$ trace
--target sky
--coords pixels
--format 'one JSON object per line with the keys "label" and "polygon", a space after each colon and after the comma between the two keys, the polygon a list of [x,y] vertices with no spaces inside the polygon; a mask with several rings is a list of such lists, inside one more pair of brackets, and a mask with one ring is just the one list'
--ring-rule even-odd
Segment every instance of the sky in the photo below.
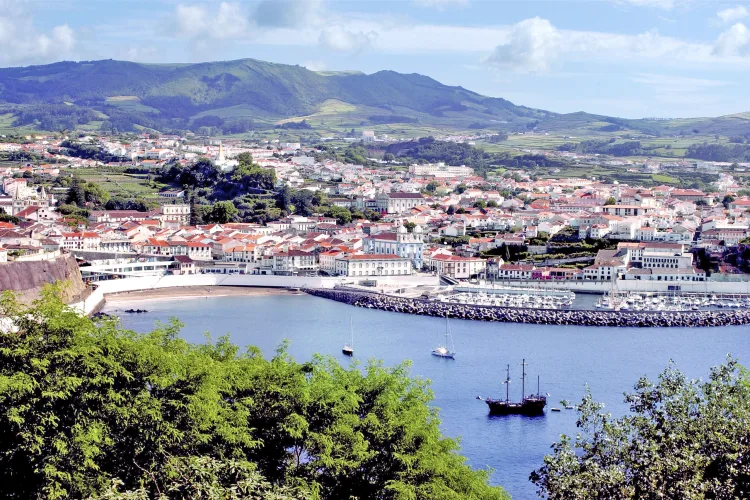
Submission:
{"label": "sky", "polygon": [[182,63],[251,58],[279,63],[300,65],[316,71],[356,70],[371,73],[385,69],[427,75],[445,84],[461,86],[488,96],[503,97],[517,104],[563,113],[580,111],[631,118],[716,116],[750,111],[750,0],[724,2],[718,0],[255,0],[0,0],[0,67],[41,64],[63,60],[117,59],[149,63]]}

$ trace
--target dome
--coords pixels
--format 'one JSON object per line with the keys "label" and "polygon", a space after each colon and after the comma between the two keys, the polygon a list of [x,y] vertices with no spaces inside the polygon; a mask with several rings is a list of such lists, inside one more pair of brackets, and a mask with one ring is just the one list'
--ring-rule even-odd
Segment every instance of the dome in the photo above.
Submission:
{"label": "dome", "polygon": [[397,232],[400,234],[404,234],[408,232],[405,226],[401,225],[398,229]]}

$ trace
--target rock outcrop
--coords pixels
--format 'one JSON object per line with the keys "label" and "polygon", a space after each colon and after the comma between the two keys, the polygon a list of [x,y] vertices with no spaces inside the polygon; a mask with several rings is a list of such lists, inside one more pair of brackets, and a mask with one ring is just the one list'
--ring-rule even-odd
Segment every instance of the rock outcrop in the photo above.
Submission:
{"label": "rock outcrop", "polygon": [[18,294],[20,301],[27,303],[39,297],[39,293],[44,285],[60,281],[65,283],[63,294],[63,300],[70,303],[83,295],[86,291],[77,262],[71,254],[64,254],[53,260],[23,262],[10,262],[0,264],[0,291],[12,290]]}

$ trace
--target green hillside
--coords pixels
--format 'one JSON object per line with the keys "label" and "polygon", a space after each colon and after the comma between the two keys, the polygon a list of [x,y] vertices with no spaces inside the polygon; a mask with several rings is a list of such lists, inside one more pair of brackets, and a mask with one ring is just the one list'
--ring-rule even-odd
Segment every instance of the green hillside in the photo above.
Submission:
{"label": "green hillside", "polygon": [[303,67],[244,59],[240,60],[191,64],[146,64],[109,60],[78,62],[62,62],[46,65],[0,69],[0,110],[4,116],[2,125],[45,130],[83,128],[87,130],[130,131],[146,127],[164,131],[205,130],[226,135],[283,126],[295,130],[294,122],[306,121],[303,128],[321,135],[336,133],[356,127],[366,127],[392,135],[418,136],[442,131],[501,130],[508,132],[534,129],[563,135],[592,136],[603,134],[619,134],[729,136],[750,134],[750,113],[722,117],[668,120],[632,120],[584,113],[559,114],[516,105],[504,99],[487,97],[460,87],[448,86],[423,75],[382,71],[368,75],[358,72],[314,72]]}
{"label": "green hillside", "polygon": [[[26,110],[26,115],[18,124],[36,116],[37,125],[50,130],[55,121],[76,126],[90,118],[80,111],[72,118],[74,108],[93,109],[110,118],[106,125],[125,130],[137,125],[158,128],[194,128],[204,125],[214,126],[229,121],[240,121],[247,127],[275,123],[286,119],[316,115],[327,111],[327,103],[334,101],[349,106],[349,114],[356,115],[357,124],[370,122],[374,125],[405,123],[465,129],[471,125],[493,127],[500,123],[510,123],[522,126],[535,120],[549,118],[554,114],[515,105],[503,99],[486,97],[459,87],[450,87],[422,75],[383,71],[370,75],[350,72],[320,73],[301,67],[247,59],[235,61],[174,65],[143,64],[109,60],[84,62],[62,62],[49,65],[0,69],[0,98],[3,102]],[[74,104],[64,109],[63,103]]]}

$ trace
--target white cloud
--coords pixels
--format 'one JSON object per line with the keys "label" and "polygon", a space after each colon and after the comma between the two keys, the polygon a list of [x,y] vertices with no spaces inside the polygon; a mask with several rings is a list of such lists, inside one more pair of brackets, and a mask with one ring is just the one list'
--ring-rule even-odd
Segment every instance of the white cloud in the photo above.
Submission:
{"label": "white cloud", "polygon": [[492,54],[486,59],[488,63],[524,72],[538,73],[547,71],[552,63],[560,56],[562,46],[561,32],[554,27],[548,20],[537,17],[519,22],[511,29],[506,43],[497,46]]}
{"label": "white cloud", "polygon": [[326,65],[324,61],[320,60],[310,60],[312,61],[307,61],[302,65],[306,68],[311,71],[323,71],[326,69]]}
{"label": "white cloud", "polygon": [[357,53],[372,46],[378,36],[376,32],[372,31],[367,32],[361,31],[351,31],[341,26],[333,26],[322,30],[319,37],[319,42],[321,46],[336,51]]}
{"label": "white cloud", "polygon": [[226,39],[246,37],[251,34],[251,24],[241,5],[235,3],[221,2],[216,10],[209,10],[205,5],[187,5],[179,4],[176,9],[176,18],[177,28],[180,34],[192,38],[205,38]]}
{"label": "white cloud", "polygon": [[731,57],[745,57],[750,56],[750,31],[743,23],[736,23],[719,36],[714,46],[713,53],[718,56]]}
{"label": "white cloud", "polygon": [[293,28],[320,24],[324,18],[325,6],[323,0],[263,0],[257,6],[253,15],[253,19],[258,26],[270,28]]}
{"label": "white cloud", "polygon": [[658,8],[666,10],[670,10],[676,6],[676,0],[611,0],[615,2],[613,3],[630,5],[638,7],[645,7]]}
{"label": "white cloud", "polygon": [[449,7],[462,7],[468,5],[469,0],[414,0],[414,3],[420,6],[425,7],[438,8],[436,9],[442,10]]}
{"label": "white cloud", "polygon": [[531,18],[510,27],[504,34],[497,34],[502,40],[484,60],[487,64],[521,73],[544,73],[568,60],[609,62],[626,60],[675,65],[683,64],[704,65],[717,63],[734,64],[750,64],[750,30],[743,24],[737,23],[719,36],[715,43],[697,43],[660,35],[653,31],[635,35],[567,30],[558,29],[545,19]]}
{"label": "white cloud", "polygon": [[11,0],[0,0],[0,53],[0,62],[4,63],[29,62],[46,62],[56,60],[70,54],[76,45],[76,39],[74,31],[66,24],[56,26],[48,33],[39,33],[34,25],[33,18],[23,9],[23,3]]}
{"label": "white cloud", "polygon": [[748,10],[745,6],[739,5],[738,6],[731,8],[724,9],[716,13],[718,18],[725,24],[730,24],[734,22],[738,21],[748,16]]}

